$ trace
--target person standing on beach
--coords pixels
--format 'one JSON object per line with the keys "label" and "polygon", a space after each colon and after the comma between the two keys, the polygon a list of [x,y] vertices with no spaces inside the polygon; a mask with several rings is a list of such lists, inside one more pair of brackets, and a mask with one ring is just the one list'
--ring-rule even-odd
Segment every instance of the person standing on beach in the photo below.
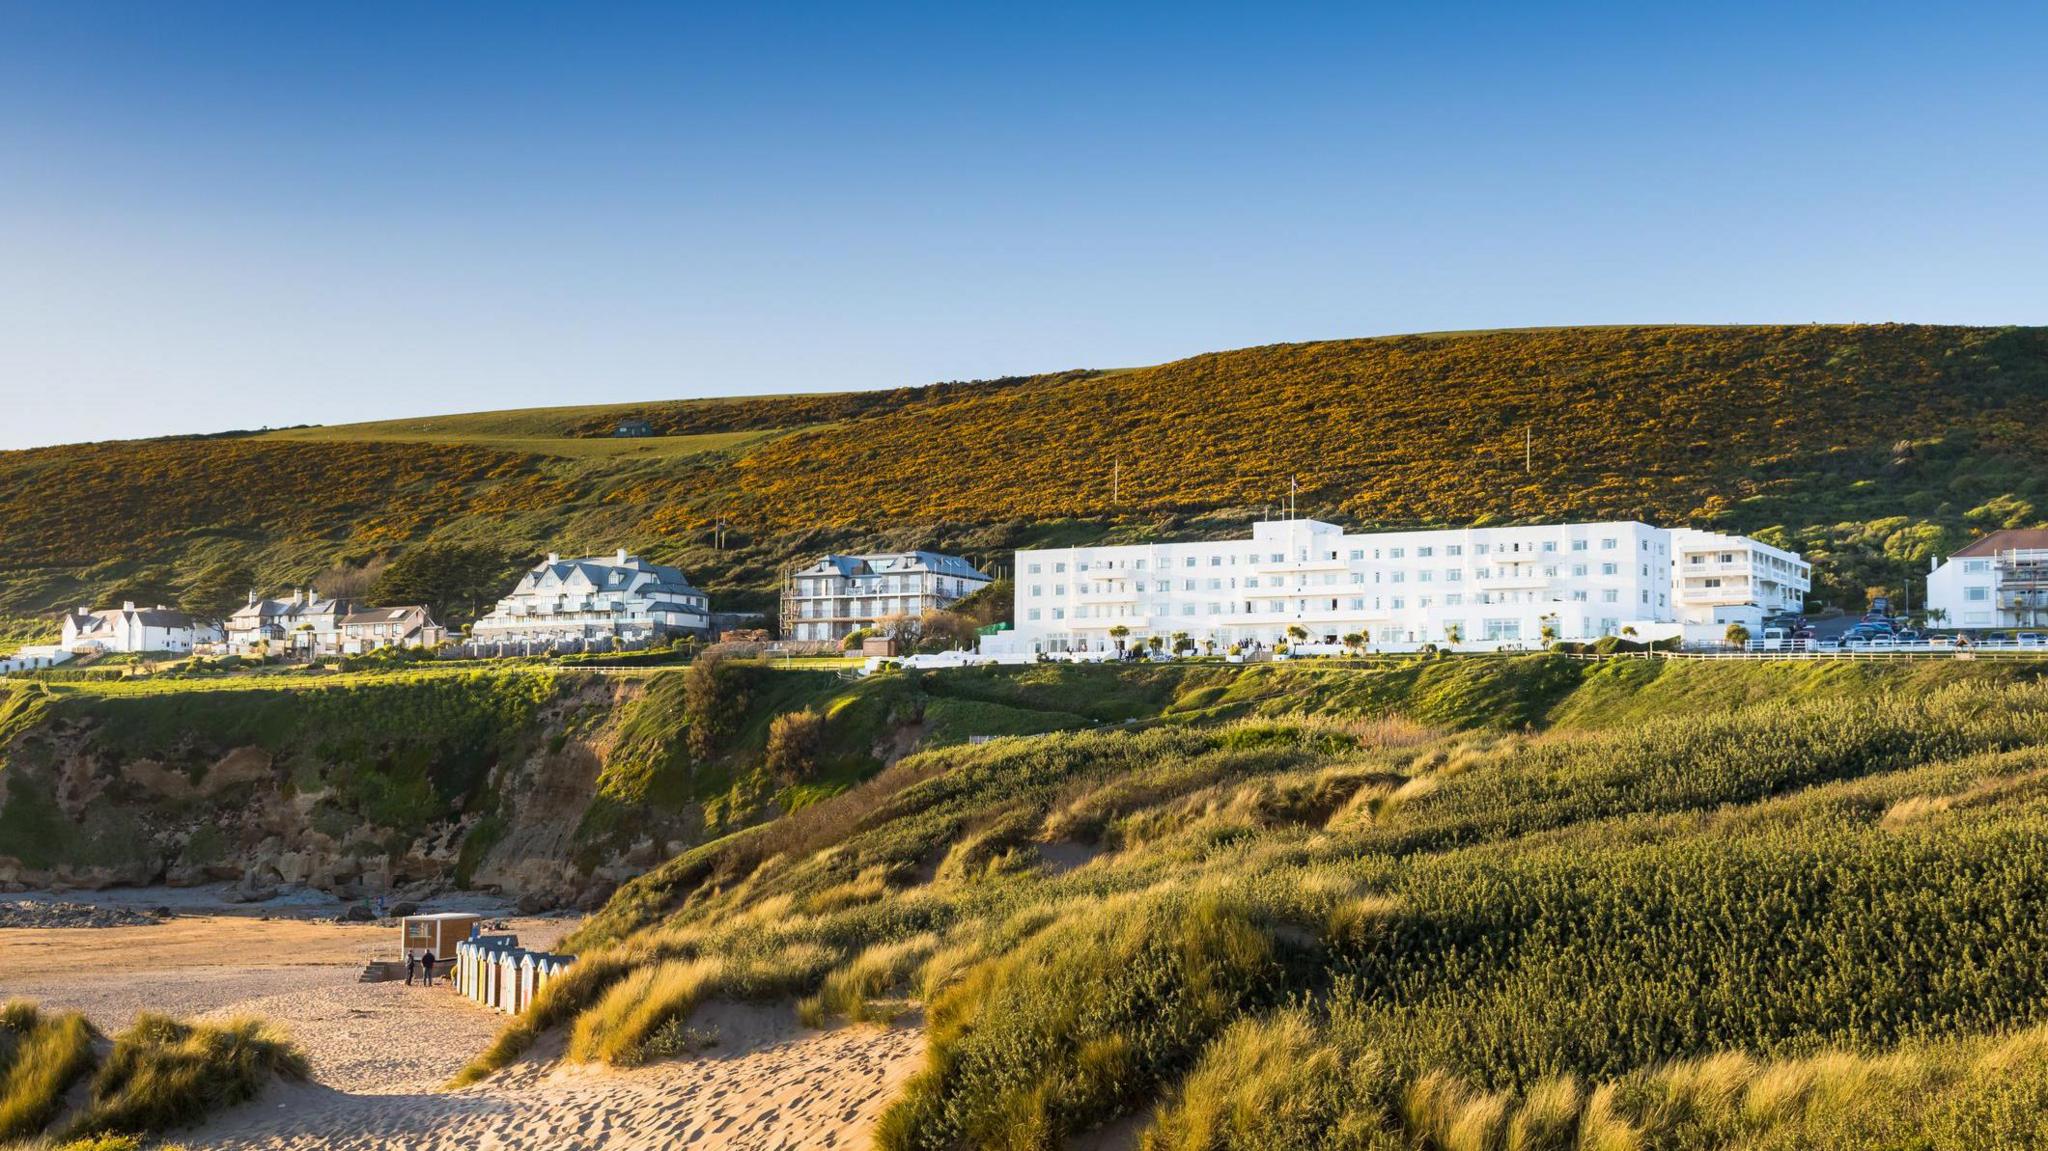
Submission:
{"label": "person standing on beach", "polygon": [[422,952],[422,961],[424,973],[424,978],[423,982],[425,986],[432,987],[434,980],[434,970],[436,958],[432,950],[428,949]]}
{"label": "person standing on beach", "polygon": [[406,985],[412,987],[418,973],[419,963],[418,952],[408,951],[406,957],[407,966]]}

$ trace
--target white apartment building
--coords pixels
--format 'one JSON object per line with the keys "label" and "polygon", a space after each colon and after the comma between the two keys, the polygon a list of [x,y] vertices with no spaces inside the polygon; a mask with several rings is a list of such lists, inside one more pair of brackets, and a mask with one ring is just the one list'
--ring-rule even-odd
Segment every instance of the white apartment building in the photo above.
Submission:
{"label": "white apartment building", "polygon": [[2048,530],[2000,530],[1972,543],[1944,561],[1933,563],[1927,582],[1927,606],[1946,626],[1973,629],[2029,627],[2048,625]]}
{"label": "white apartment building", "polygon": [[786,577],[782,607],[783,636],[800,641],[838,641],[856,629],[874,626],[881,619],[893,616],[914,616],[948,606],[988,585],[992,578],[961,557],[927,551],[867,555],[828,555]]}
{"label": "white apartment building", "polygon": [[1016,652],[1103,651],[1115,646],[1112,628],[1127,628],[1126,643],[1185,633],[1203,648],[1276,645],[1300,627],[1314,644],[1341,644],[1346,635],[1363,634],[1375,649],[1411,649],[1427,643],[1475,648],[1540,647],[1545,638],[1582,641],[1631,632],[1642,641],[1683,636],[1695,642],[1717,641],[1732,618],[1755,624],[1773,610],[1798,610],[1811,575],[1800,557],[1745,538],[1668,530],[1633,521],[1349,534],[1337,525],[1308,519],[1257,522],[1249,539],[1030,550],[1016,553],[1015,631],[991,641]]}
{"label": "white apartment building", "polygon": [[708,598],[675,567],[648,563],[620,548],[615,556],[564,560],[553,553],[523,576],[517,586],[472,628],[478,642],[547,643],[617,638],[634,643],[664,635],[705,634],[712,629]]}
{"label": "white apartment building", "polygon": [[1765,618],[1802,612],[1811,584],[1811,568],[1800,555],[1747,537],[1690,529],[1671,529],[1668,533],[1674,558],[1674,599],[1688,643],[1713,642],[1723,637],[1729,623],[1741,623],[1755,636]]}
{"label": "white apartment building", "polygon": [[219,627],[200,621],[184,612],[163,606],[139,608],[133,602],[124,602],[120,609],[91,610],[83,606],[63,617],[60,646],[66,653],[81,654],[123,652],[190,652],[195,644],[216,643],[223,637]]}

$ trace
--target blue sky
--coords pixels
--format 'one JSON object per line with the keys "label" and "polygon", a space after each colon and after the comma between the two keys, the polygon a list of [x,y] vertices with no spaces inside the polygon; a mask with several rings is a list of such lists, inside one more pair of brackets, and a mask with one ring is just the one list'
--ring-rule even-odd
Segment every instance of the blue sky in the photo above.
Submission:
{"label": "blue sky", "polygon": [[1621,322],[1880,321],[2039,323],[2048,318],[2048,8],[1882,5],[1341,5],[806,6],[0,3],[0,446],[568,403],[877,387],[1078,367],[1138,364],[1257,343],[1457,328]]}

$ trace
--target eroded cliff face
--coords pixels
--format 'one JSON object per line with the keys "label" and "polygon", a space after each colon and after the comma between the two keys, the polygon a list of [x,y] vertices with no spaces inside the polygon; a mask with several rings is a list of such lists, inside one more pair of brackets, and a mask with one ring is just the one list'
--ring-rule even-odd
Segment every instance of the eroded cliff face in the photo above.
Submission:
{"label": "eroded cliff face", "polygon": [[618,728],[644,690],[638,682],[583,676],[552,676],[511,686],[479,679],[453,690],[441,684],[396,682],[364,688],[295,687],[269,692],[208,692],[175,706],[159,699],[19,700],[0,736],[0,889],[229,882],[253,899],[285,885],[304,885],[350,898],[381,894],[416,895],[455,886],[494,889],[538,906],[587,905],[673,849],[702,823],[691,811],[644,812],[631,842],[584,834],[583,821]]}

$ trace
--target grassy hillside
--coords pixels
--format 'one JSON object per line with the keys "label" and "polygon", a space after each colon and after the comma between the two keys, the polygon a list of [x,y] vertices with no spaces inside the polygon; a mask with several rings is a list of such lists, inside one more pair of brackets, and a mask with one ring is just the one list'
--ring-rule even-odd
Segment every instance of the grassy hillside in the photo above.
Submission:
{"label": "grassy hillside", "polygon": [[[1804,549],[1821,564],[1822,598],[1859,605],[1869,588],[1896,591],[1937,551],[1973,530],[2041,522],[2048,486],[2048,329],[1811,326],[1616,328],[1470,333],[1275,346],[1206,355],[1161,366],[880,392],[494,413],[223,437],[86,445],[0,454],[0,617],[21,618],[109,595],[173,598],[211,561],[249,562],[266,584],[300,583],[339,566],[370,564],[431,539],[490,544],[516,556],[629,548],[682,565],[729,607],[770,607],[777,565],[827,547],[937,545],[997,564],[1018,544],[1235,533],[1300,480],[1302,511],[1360,526],[1623,516],[1761,532]],[[606,438],[625,417],[644,418],[669,435],[639,441]],[[1122,496],[1112,496],[1111,471],[1121,461]]]}
{"label": "grassy hillside", "polygon": [[[1948,663],[1845,676],[1819,667],[1611,666],[1572,676],[1551,656],[1326,673],[1223,713],[1197,706],[1256,684],[1180,681],[1163,713],[1188,720],[935,749],[787,819],[690,851],[626,889],[570,943],[583,957],[475,1069],[484,1074],[550,1025],[567,1029],[570,1058],[626,1064],[685,1053],[691,1010],[714,997],[792,1003],[811,1020],[882,1019],[921,1006],[931,1042],[926,1066],[884,1116],[879,1147],[1048,1149],[1120,1120],[1134,1124],[1145,1148],[1960,1148],[2040,1146],[2048,1047],[2048,685],[2033,668]],[[1481,687],[1537,719],[1537,727],[1397,717]],[[1291,699],[1320,715],[1282,715]]]}

